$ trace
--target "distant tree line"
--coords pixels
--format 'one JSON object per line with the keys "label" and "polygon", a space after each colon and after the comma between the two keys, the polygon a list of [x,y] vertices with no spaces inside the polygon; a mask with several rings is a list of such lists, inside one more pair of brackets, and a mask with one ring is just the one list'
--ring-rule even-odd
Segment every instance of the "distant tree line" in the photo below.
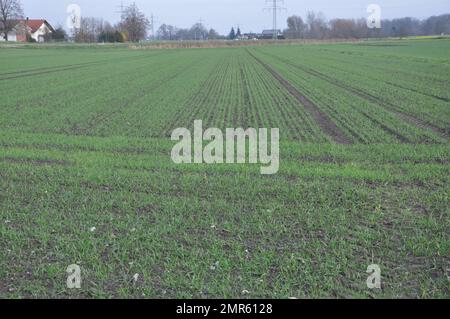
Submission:
{"label": "distant tree line", "polygon": [[[367,27],[366,19],[337,19],[327,20],[323,14],[309,11],[305,19],[297,15],[290,16],[287,20],[287,27],[284,31],[284,37],[291,39],[316,39],[343,38],[347,39],[397,37],[450,34],[450,14],[435,16],[422,20],[408,17],[389,20],[387,19],[381,21],[381,29],[371,29]],[[122,12],[121,21],[114,25],[102,19],[89,17],[82,17],[80,27],[73,30],[71,37],[75,42],[91,43],[102,42],[137,42],[147,39],[147,31],[151,25],[143,12],[133,3]],[[197,23],[189,28],[179,28],[173,25],[163,24],[156,30],[156,34],[152,34],[152,38],[165,41],[202,40],[213,40],[224,39],[233,40],[242,38],[241,29],[233,27],[227,36],[222,36],[212,28],[207,28],[201,23]],[[24,15],[20,0],[0,0],[0,36],[7,40],[8,34],[17,24],[17,20],[22,19]],[[45,41],[66,41],[69,37],[62,26],[58,26],[54,32],[47,34]],[[34,41],[30,36],[29,41]]]}
{"label": "distant tree line", "polygon": [[208,30],[202,23],[196,23],[190,28],[178,28],[172,25],[162,24],[157,31],[156,38],[160,40],[168,41],[173,40],[181,41],[186,40],[215,40],[223,38],[212,28]]}
{"label": "distant tree line", "polygon": [[424,20],[408,17],[389,20],[387,19],[381,21],[381,29],[368,29],[366,19],[333,19],[328,21],[322,13],[317,13],[310,11],[307,15],[306,20],[299,16],[293,15],[287,19],[287,24],[288,28],[284,30],[284,35],[290,39],[315,39],[338,38],[359,38],[382,37],[401,37],[427,35],[433,35],[450,34],[450,14],[430,17]]}
{"label": "distant tree line", "polygon": [[123,42],[127,41],[127,37],[125,33],[121,31],[120,25],[113,26],[108,22],[101,19],[89,17],[82,17],[81,20],[80,27],[75,30],[74,35],[74,42],[85,43],[108,42],[114,43],[115,42]]}
{"label": "distant tree line", "polygon": [[141,12],[135,3],[134,3],[127,7],[122,14],[121,21],[114,26],[108,22],[98,18],[86,17],[81,18],[80,27],[74,30],[73,38],[75,42],[87,43],[104,42],[110,42],[110,43],[131,41],[132,42],[137,42],[146,38],[148,29],[150,25],[149,21],[143,12]]}
{"label": "distant tree line", "polygon": [[[137,42],[146,39],[148,30],[151,25],[149,21],[136,5],[132,4],[124,10],[119,24],[113,25],[108,22],[98,18],[84,17],[81,20],[80,27],[76,29],[73,35],[74,41],[82,43],[109,42],[128,42],[126,41]],[[222,38],[214,29],[207,29],[202,23],[196,23],[190,28],[178,28],[172,25],[164,24],[160,26],[153,37],[160,40],[214,40]]]}

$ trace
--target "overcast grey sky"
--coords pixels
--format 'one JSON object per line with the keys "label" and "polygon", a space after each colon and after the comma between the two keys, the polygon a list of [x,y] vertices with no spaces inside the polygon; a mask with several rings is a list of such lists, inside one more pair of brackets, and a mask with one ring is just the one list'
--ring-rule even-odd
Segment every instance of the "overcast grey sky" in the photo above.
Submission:
{"label": "overcast grey sky", "polygon": [[[201,19],[207,27],[212,27],[221,33],[228,33],[232,25],[240,25],[243,32],[257,32],[263,29],[271,28],[272,20],[269,12],[264,12],[265,0],[135,0],[136,4],[149,16],[152,12],[157,18],[156,22],[158,26],[163,23],[171,24],[181,27],[188,27]],[[347,0],[343,1],[335,0],[285,0],[286,12],[279,13],[279,18],[284,27],[288,15],[297,14],[304,17],[309,10],[322,11],[327,18],[356,18],[368,16],[366,9],[369,4],[374,3],[379,4],[382,9],[382,18],[392,18],[408,16],[420,18],[446,13],[450,13],[450,0]],[[25,15],[31,18],[44,18],[54,25],[65,25],[66,17],[66,7],[73,2],[81,6],[83,16],[101,17],[113,23],[118,21],[121,0],[21,0],[25,10]],[[123,0],[124,4],[130,4],[134,0]]]}

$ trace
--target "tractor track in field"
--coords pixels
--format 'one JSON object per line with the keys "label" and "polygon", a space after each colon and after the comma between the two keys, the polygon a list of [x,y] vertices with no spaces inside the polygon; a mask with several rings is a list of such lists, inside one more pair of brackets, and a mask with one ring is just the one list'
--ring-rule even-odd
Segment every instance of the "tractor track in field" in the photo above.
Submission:
{"label": "tractor track in field", "polygon": [[400,142],[405,143],[411,143],[411,141],[407,138],[394,130],[376,119],[371,116],[365,112],[361,112],[362,115],[375,124],[380,127],[386,132],[391,135],[396,137]]}
{"label": "tractor track in field", "polygon": [[335,123],[331,120],[327,114],[320,110],[317,106],[277,72],[271,67],[267,64],[254,55],[247,49],[246,50],[250,56],[251,56],[271,74],[286,90],[302,104],[311,115],[319,126],[321,130],[331,137],[334,141],[340,144],[352,144],[352,140],[347,137]]}
{"label": "tractor track in field", "polygon": [[[437,99],[446,102],[450,102],[450,99],[448,98],[432,94],[427,93],[416,89],[406,87],[397,83],[394,83],[389,81],[381,80],[382,82],[391,86],[397,87],[406,90],[429,97]],[[439,85],[444,85],[448,86],[448,81],[434,78],[432,78],[424,77],[425,81],[429,82],[431,81],[439,83]],[[410,74],[412,73],[396,70],[395,71],[395,72],[399,72],[404,74],[407,76],[415,76],[418,74]],[[388,68],[378,68],[383,71],[392,72],[392,70]],[[378,78],[370,75],[370,79],[377,81],[381,79]],[[368,66],[367,64],[363,64],[364,66]],[[343,71],[342,68],[341,71]]]}
{"label": "tractor track in field", "polygon": [[406,87],[392,82],[386,81],[383,82],[387,84],[396,87],[413,92],[419,94],[429,97],[433,98],[446,102],[450,102],[450,99],[431,94],[428,94],[415,89]]}
{"label": "tractor track in field", "polygon": [[[305,114],[295,105],[289,105],[283,104],[283,101],[289,100],[289,97],[285,96],[276,96],[270,95],[271,100],[276,106],[281,116],[281,123],[286,124],[288,129],[286,135],[291,139],[301,141],[306,141],[306,137],[303,131],[307,131],[312,135],[310,136],[315,136],[314,132],[309,127],[298,127],[301,125],[296,121],[291,120],[296,117],[300,119],[305,120]],[[266,77],[265,69],[256,61],[254,63],[261,67],[261,72],[255,72],[255,79],[258,79],[264,92],[271,92],[271,87],[270,87],[272,79]],[[270,110],[267,110],[267,115],[268,113],[270,117]]]}
{"label": "tractor track in field", "polygon": [[[280,61],[306,73],[319,78],[331,84],[347,91],[357,96],[382,107],[386,110],[396,115],[405,121],[417,127],[437,133],[447,138],[450,133],[450,129],[443,129],[430,123],[420,119],[412,115],[401,110],[396,106],[391,103],[380,100],[379,98],[357,88],[351,86],[315,70],[302,66],[298,65],[287,60],[270,54],[270,56]],[[389,128],[388,132],[392,131],[393,135],[398,137],[402,135]],[[404,139],[403,135],[401,139]],[[407,89],[402,87],[400,88]]]}
{"label": "tractor track in field", "polygon": [[[287,135],[291,136],[293,133],[304,138],[299,129],[293,127],[292,118],[289,117],[289,109],[282,104],[275,96],[271,96],[272,101],[279,111],[281,116],[282,123],[284,123],[287,125],[288,129]],[[261,86],[265,92],[270,92],[268,81],[262,74],[256,72],[257,76],[255,79],[259,79]],[[301,118],[300,112],[298,108],[294,108],[296,115]],[[259,113],[256,109],[256,113],[258,114],[258,118],[260,117]],[[267,112],[270,118],[270,111]],[[264,127],[259,125],[258,127]],[[248,90],[249,85],[246,89]]]}
{"label": "tractor track in field", "polygon": [[[105,60],[88,62],[84,63],[64,65],[62,66],[52,67],[38,68],[30,70],[25,70],[0,74],[0,81],[8,80],[17,79],[35,76],[54,73],[85,68],[92,66],[108,64],[117,60],[122,60],[122,58],[115,58],[113,59]],[[127,61],[142,59],[148,57],[153,57],[161,54],[149,55],[142,55],[136,56],[132,58],[128,58]],[[6,75],[8,77],[1,77]]]}
{"label": "tractor track in field", "polygon": [[56,73],[61,72],[86,68],[95,64],[91,64],[87,65],[84,65],[68,67],[61,68],[44,71],[32,73],[28,73],[9,77],[4,78],[0,78],[0,81],[10,80],[23,78],[41,75]]}
{"label": "tractor track in field", "polygon": [[[102,61],[93,61],[91,62],[80,63],[74,64],[70,64],[57,66],[47,67],[38,68],[26,70],[22,70],[14,72],[9,72],[0,74],[0,77],[7,76],[23,76],[27,75],[39,74],[42,72],[53,71],[57,71],[61,69],[66,68],[76,67],[89,65],[94,64],[101,62]],[[0,79],[4,79],[5,78],[0,78]]]}
{"label": "tractor track in field", "polygon": [[[420,73],[419,74],[415,73],[405,72],[404,70],[400,70],[396,69],[394,70],[390,68],[380,67],[378,65],[377,69],[387,72],[395,72],[396,74],[401,73],[410,78],[415,76],[422,77],[424,81],[429,82],[435,82],[441,85],[448,86],[449,82],[448,80],[444,80],[439,78],[435,78],[426,76]],[[383,80],[384,83],[401,88],[407,90],[413,91],[413,92],[444,101],[450,102],[450,99],[443,97],[431,94],[421,91],[403,86],[398,84]],[[371,79],[375,81],[379,81],[380,79],[376,77],[367,75]],[[361,66],[366,67],[371,66],[364,62]],[[343,62],[345,61],[335,59],[332,61],[339,62]],[[344,71],[342,68],[339,70]]]}

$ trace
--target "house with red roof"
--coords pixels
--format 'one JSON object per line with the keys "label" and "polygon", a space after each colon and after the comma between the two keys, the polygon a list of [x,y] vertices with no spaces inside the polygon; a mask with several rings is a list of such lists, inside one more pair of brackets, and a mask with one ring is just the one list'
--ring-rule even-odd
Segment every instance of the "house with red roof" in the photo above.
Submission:
{"label": "house with red roof", "polygon": [[[54,32],[54,28],[49,24],[47,20],[43,19],[28,19],[16,21],[16,25],[13,30],[9,32],[7,37],[8,41],[25,42],[29,39],[33,39],[37,42],[45,42],[47,36]],[[5,41],[4,35],[0,35],[0,41]]]}

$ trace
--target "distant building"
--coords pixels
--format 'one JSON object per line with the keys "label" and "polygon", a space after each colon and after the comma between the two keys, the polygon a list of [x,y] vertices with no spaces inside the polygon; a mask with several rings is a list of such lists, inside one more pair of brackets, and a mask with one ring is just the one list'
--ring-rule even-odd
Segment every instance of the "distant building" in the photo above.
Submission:
{"label": "distant building", "polygon": [[286,39],[281,31],[282,30],[276,30],[270,29],[272,30],[263,30],[263,31],[259,38],[262,39],[274,39],[274,35],[276,34],[277,39]]}
{"label": "distant building", "polygon": [[243,40],[258,40],[259,36],[258,34],[254,33],[246,33],[241,36],[242,41]]}
{"label": "distant building", "polygon": [[[7,35],[8,41],[17,42],[17,41],[21,41],[24,36],[26,38],[26,30],[23,24],[19,24],[17,20],[17,25],[10,31],[9,31]],[[2,42],[6,41],[5,36],[3,32],[1,32],[0,35],[0,42]],[[0,24],[0,30],[4,29],[3,23],[1,21]]]}
{"label": "distant building", "polygon": [[[42,19],[27,19],[25,20],[18,20],[16,25],[13,30],[8,33],[8,41],[19,42],[27,42],[29,38],[33,39],[37,42],[45,42],[46,36],[54,32],[53,28],[46,20]],[[5,41],[4,35],[0,36],[0,41]]]}

